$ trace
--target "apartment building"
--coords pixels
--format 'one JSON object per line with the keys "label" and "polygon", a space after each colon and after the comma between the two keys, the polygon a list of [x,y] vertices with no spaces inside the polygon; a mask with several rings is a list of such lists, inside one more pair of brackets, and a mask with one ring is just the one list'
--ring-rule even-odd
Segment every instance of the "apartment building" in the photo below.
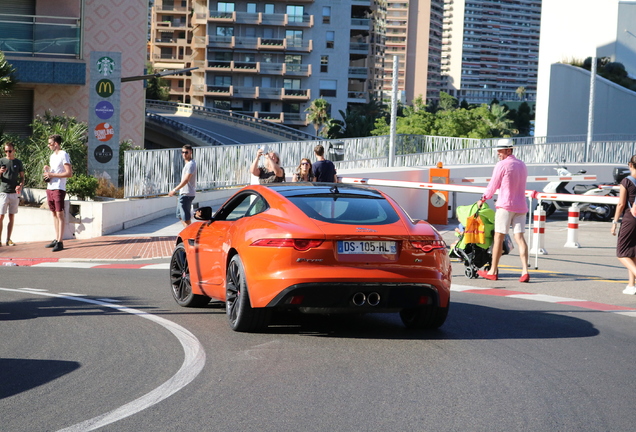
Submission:
{"label": "apartment building", "polygon": [[171,100],[186,103],[235,111],[302,129],[308,126],[305,110],[313,100],[323,96],[331,105],[331,116],[339,118],[337,113],[351,105],[367,103],[372,95],[379,95],[382,83],[382,61],[384,53],[384,17],[386,10],[384,0],[351,0],[347,1],[299,0],[294,2],[271,0],[260,1],[156,0],[152,9],[151,39],[149,43],[150,60],[156,70],[199,67],[190,73],[166,78],[169,83]]}
{"label": "apartment building", "polygon": [[[91,52],[121,52],[121,76],[126,77],[142,75],[144,71],[147,40],[147,0],[133,0],[117,2],[94,0],[0,0],[0,47],[9,62],[16,68],[19,84],[11,95],[0,100],[0,124],[4,132],[25,135],[30,135],[29,125],[35,116],[50,111],[55,115],[69,115],[87,123],[89,116],[89,61]],[[119,133],[120,140],[130,140],[139,145],[143,145],[145,117],[145,94],[142,81],[132,81],[121,84],[121,129]]]}
{"label": "apartment building", "polygon": [[421,96],[425,101],[438,100],[441,86],[441,61],[443,6],[443,0],[388,0],[386,17],[386,57],[384,66],[383,95],[388,98],[392,90],[394,55],[398,58],[398,73],[397,86],[402,103],[411,104],[415,98]]}
{"label": "apartment building", "polygon": [[444,0],[443,40],[442,45],[442,84],[446,92],[461,100],[465,100],[469,103],[489,103],[495,98],[501,101],[520,100],[516,92],[519,87],[525,87],[525,101],[536,101],[541,10],[541,0]]}

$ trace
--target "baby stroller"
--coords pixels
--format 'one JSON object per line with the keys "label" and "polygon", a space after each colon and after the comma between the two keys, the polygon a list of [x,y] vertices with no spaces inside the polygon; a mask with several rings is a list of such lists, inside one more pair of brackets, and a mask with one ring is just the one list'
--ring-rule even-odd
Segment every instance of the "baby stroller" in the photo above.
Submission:
{"label": "baby stroller", "polygon": [[[479,210],[476,203],[471,205],[457,207],[456,214],[458,220],[462,226],[462,230],[456,230],[456,234],[459,238],[457,242],[451,247],[451,252],[461,260],[465,266],[465,276],[472,279],[478,277],[477,271],[484,266],[487,271],[492,263],[492,257],[491,248],[493,241],[493,237],[495,213],[485,202]],[[484,224],[485,243],[465,243],[463,227],[466,226],[468,217],[476,213],[479,215]]]}

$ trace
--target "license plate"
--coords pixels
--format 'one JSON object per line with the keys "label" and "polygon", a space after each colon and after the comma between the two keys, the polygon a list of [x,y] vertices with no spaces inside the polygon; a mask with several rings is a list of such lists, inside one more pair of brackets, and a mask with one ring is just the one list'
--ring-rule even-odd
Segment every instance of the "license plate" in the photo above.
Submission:
{"label": "license plate", "polygon": [[339,254],[353,254],[374,255],[397,254],[397,249],[396,242],[392,241],[338,241],[337,245]]}

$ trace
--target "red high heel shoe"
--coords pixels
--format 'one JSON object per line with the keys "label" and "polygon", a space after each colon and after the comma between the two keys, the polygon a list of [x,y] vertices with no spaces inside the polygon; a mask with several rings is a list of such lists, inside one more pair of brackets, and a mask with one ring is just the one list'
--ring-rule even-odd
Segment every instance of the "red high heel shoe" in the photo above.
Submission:
{"label": "red high heel shoe", "polygon": [[520,277],[519,282],[525,283],[529,282],[530,278],[529,274],[527,273]]}
{"label": "red high heel shoe", "polygon": [[498,279],[498,275],[496,274],[492,275],[488,274],[486,270],[478,270],[477,274],[481,277],[488,280],[497,281]]}

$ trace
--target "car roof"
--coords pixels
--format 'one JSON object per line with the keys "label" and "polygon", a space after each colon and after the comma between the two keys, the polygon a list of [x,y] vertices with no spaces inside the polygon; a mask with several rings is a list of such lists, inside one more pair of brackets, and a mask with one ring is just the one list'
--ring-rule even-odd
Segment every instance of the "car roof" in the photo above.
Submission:
{"label": "car roof", "polygon": [[338,194],[359,195],[360,197],[379,198],[384,198],[382,193],[375,189],[363,186],[334,183],[271,183],[273,184],[260,185],[265,187],[270,188],[283,196],[287,198],[302,195],[313,195]]}

